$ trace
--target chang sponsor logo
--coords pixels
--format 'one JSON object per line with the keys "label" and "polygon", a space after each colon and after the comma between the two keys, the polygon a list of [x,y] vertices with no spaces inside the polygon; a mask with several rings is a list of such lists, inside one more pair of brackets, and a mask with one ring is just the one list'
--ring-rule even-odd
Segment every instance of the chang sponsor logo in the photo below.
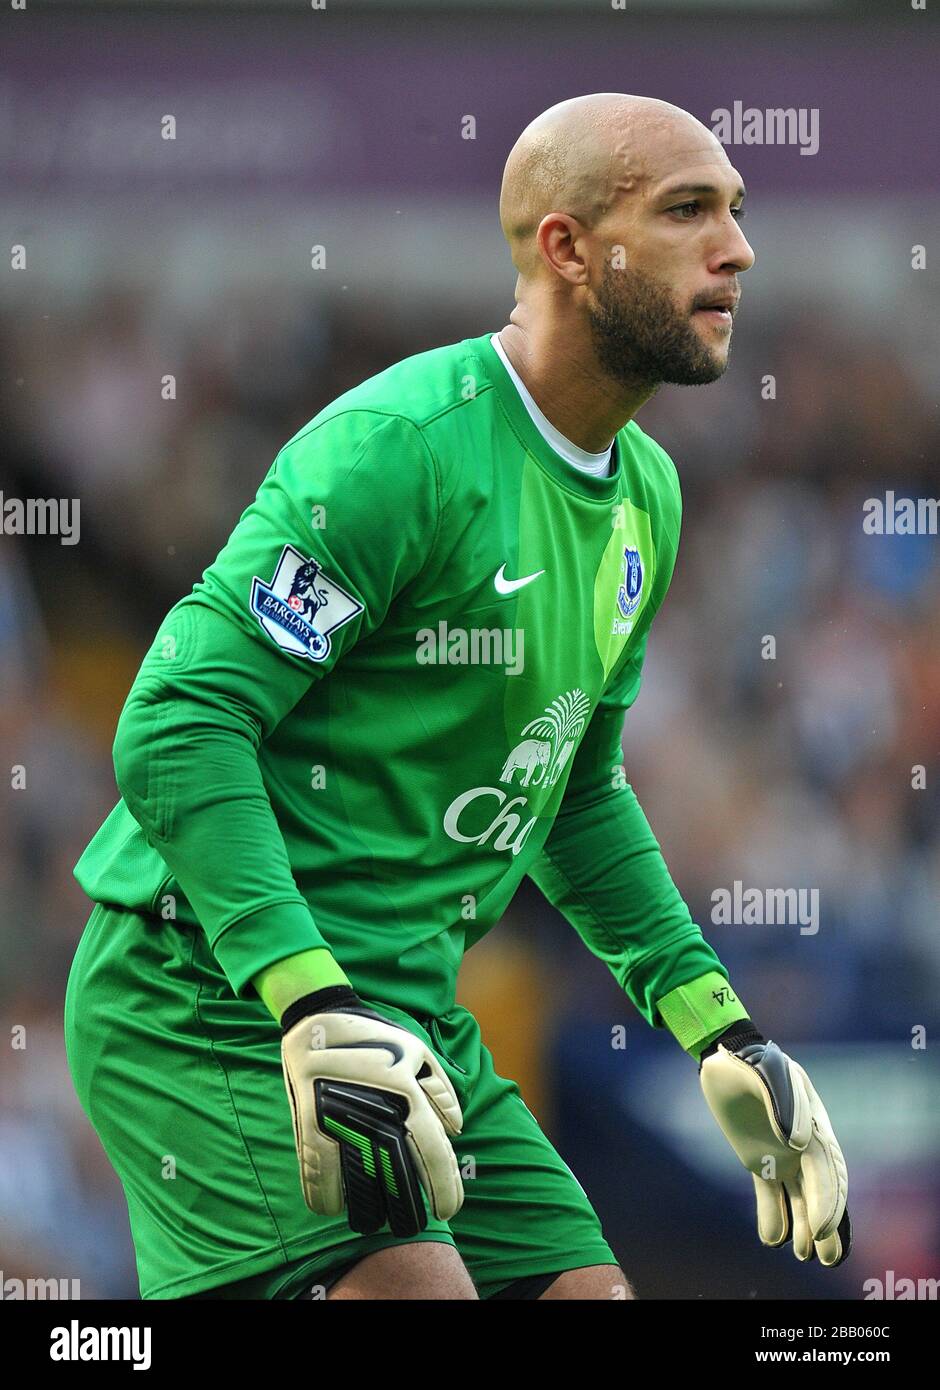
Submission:
{"label": "chang sponsor logo", "polygon": [[459,843],[475,844],[515,855],[520,854],[539,816],[530,814],[529,796],[523,791],[512,797],[503,787],[546,790],[554,787],[564,773],[587,724],[591,701],[583,691],[575,689],[554,700],[541,715],[521,729],[522,739],[509,751],[498,778],[502,786],[480,786],[472,788],[455,798],[444,814],[443,827],[448,837]]}

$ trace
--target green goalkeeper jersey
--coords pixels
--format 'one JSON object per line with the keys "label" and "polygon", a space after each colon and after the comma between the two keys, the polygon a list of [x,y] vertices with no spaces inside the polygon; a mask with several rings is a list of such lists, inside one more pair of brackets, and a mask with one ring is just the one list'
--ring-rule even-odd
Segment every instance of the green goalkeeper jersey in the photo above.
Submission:
{"label": "green goalkeeper jersey", "polygon": [[681,502],[676,470],[666,453],[632,421],[616,435],[610,477],[580,473],[548,447],[486,335],[404,359],[334,401],[286,443],[224,548],[193,590],[170,610],[146,655],[120,717],[113,750],[120,800],[79,859],[74,873],[89,897],[202,930],[235,993],[246,997],[259,970],[302,949],[328,945],[360,994],[427,1017],[452,1007],[461,957],[499,918],[527,873],[611,970],[648,1022],[660,1027],[655,1002],[677,987],[722,967],[679,895],[621,764],[622,717],[637,695],[649,629],[670,583],[679,537]]}

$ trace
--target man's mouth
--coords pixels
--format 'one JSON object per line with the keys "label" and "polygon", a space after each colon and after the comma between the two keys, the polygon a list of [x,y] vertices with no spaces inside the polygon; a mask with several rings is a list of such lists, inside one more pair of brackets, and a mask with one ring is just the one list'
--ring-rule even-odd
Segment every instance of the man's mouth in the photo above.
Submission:
{"label": "man's mouth", "polygon": [[707,303],[696,308],[692,313],[701,315],[715,324],[719,324],[730,327],[737,307],[737,296],[730,294],[715,297]]}

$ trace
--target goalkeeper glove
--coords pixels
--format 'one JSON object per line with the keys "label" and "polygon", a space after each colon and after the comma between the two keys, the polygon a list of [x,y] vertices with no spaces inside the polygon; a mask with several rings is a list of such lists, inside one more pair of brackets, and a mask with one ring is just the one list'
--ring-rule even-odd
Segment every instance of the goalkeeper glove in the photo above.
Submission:
{"label": "goalkeeper glove", "polygon": [[763,1244],[777,1248],[792,1238],[795,1257],[805,1262],[817,1255],[824,1266],[835,1267],[849,1255],[852,1228],[846,1207],[848,1183],[846,1164],[824,1106],[804,1070],[773,1042],[765,1040],[746,1017],[736,1022],[702,1052],[699,1068],[701,1086],[706,1100],[721,1129],[744,1166],[752,1173],[756,1192],[758,1231]]}
{"label": "goalkeeper glove", "polygon": [[456,1093],[436,1057],[415,1035],[368,1008],[348,985],[333,985],[303,996],[290,1005],[281,1017],[283,1073],[292,1113],[303,1195],[309,1208],[320,1215],[337,1216],[346,1208],[351,1229],[364,1234],[376,1232],[388,1221],[394,1235],[410,1236],[427,1227],[427,1214],[421,1189],[426,1189],[435,1217],[446,1221],[461,1208],[463,1191],[456,1158],[448,1136],[461,1132],[462,1116]]}

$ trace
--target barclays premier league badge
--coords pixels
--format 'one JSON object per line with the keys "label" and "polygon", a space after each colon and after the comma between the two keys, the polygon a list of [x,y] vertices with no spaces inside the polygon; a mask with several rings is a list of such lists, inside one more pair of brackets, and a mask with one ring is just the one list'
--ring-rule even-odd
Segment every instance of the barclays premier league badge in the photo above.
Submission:
{"label": "barclays premier league badge", "polygon": [[324,662],[331,649],[330,634],[363,611],[363,606],[334,581],[326,576],[316,559],[306,557],[288,544],[283,550],[273,577],[267,584],[255,575],[252,586],[251,609],[268,635],[283,650],[316,662]]}

